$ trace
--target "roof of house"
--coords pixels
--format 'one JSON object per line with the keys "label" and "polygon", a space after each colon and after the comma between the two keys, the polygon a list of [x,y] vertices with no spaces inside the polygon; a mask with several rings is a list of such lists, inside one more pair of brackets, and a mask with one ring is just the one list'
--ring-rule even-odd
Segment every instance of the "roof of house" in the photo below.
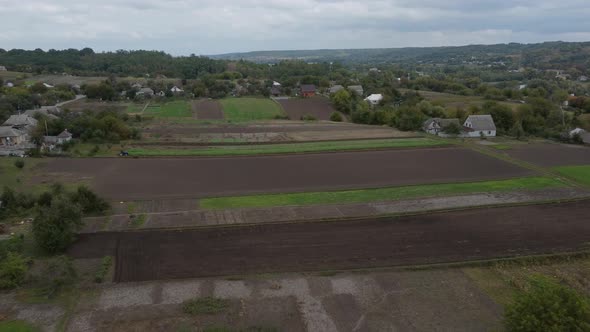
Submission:
{"label": "roof of house", "polygon": [[171,88],[171,91],[174,92],[179,92],[183,91],[183,90],[176,86],[175,86]]}
{"label": "roof of house", "polygon": [[365,100],[377,102],[381,101],[383,98],[382,94],[372,94],[365,98]]}
{"label": "roof of house", "polygon": [[43,136],[43,141],[46,143],[50,143],[54,144],[57,143],[58,139],[58,137],[56,136]]}
{"label": "roof of house", "polygon": [[362,85],[352,85],[348,86],[348,89],[356,92],[360,95],[362,95],[364,91]]}
{"label": "roof of house", "polygon": [[431,123],[436,122],[442,128],[444,128],[448,126],[453,123],[459,126],[460,127],[461,126],[459,120],[460,119],[454,118],[447,119],[439,118],[430,118],[423,123],[423,127],[428,127]]}
{"label": "roof of house", "polygon": [[491,115],[471,115],[467,118],[465,123],[469,122],[471,123],[471,127],[469,127],[475,131],[487,131],[496,130],[496,127],[493,119]]}
{"label": "roof of house", "polygon": [[57,137],[60,138],[71,138],[72,136],[72,135],[66,128],[64,131],[60,133]]}
{"label": "roof of house", "polygon": [[275,81],[273,81],[273,86],[281,86],[281,84],[279,82]]}
{"label": "roof of house", "polygon": [[0,137],[16,137],[24,135],[25,134],[21,131],[10,127],[2,126],[4,127],[0,127]]}
{"label": "roof of house", "polygon": [[281,90],[277,87],[279,86],[274,86],[272,87],[271,88],[271,94],[276,95],[280,94],[281,92]]}
{"label": "roof of house", "polygon": [[23,126],[30,125],[34,126],[37,125],[37,120],[30,116],[25,114],[21,114],[19,115],[11,115],[3,124],[3,126]]}
{"label": "roof of house", "polygon": [[154,94],[154,90],[150,88],[141,88],[138,92],[138,93],[149,94]]}
{"label": "roof of house", "polygon": [[316,89],[315,85],[311,84],[303,84],[305,85],[301,85],[300,88],[302,93],[309,92],[315,92],[316,90]]}
{"label": "roof of house", "polygon": [[335,93],[345,88],[341,85],[335,85],[331,87],[329,91],[331,92],[329,93]]}

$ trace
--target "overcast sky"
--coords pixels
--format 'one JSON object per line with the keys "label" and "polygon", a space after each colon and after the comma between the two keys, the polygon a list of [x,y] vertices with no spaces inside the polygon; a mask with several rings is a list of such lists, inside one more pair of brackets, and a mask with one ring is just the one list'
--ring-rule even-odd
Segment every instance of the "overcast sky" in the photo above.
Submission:
{"label": "overcast sky", "polygon": [[435,46],[516,42],[569,41],[590,41],[590,0],[366,0],[345,1],[333,0],[48,0],[0,0],[0,48],[53,49],[90,47],[97,51],[124,49],[164,50],[175,55],[206,54],[262,50],[341,48],[381,48],[415,46]]}

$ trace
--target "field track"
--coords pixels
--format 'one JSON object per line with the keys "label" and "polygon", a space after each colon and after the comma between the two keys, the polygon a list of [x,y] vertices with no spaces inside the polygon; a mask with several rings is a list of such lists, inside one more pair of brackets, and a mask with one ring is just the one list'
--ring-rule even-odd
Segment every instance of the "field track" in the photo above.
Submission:
{"label": "field track", "polygon": [[381,187],[433,183],[467,182],[533,175],[531,171],[470,150],[458,148],[425,148],[393,150],[248,157],[172,158],[133,159],[129,158],[55,159],[47,163],[42,170],[47,173],[65,173],[67,177],[90,179],[93,186],[101,195],[112,200],[130,200],[176,198],[195,198],[262,193],[275,193]]}
{"label": "field track", "polygon": [[82,234],[68,253],[79,258],[98,258],[108,255],[115,255],[117,264],[115,275],[116,282],[281,272],[386,267],[391,266],[442,263],[572,251],[587,248],[590,235],[590,223],[586,222],[590,211],[590,200],[569,203],[482,209],[393,218],[332,222],[265,225],[242,227],[176,231],[154,231]]}

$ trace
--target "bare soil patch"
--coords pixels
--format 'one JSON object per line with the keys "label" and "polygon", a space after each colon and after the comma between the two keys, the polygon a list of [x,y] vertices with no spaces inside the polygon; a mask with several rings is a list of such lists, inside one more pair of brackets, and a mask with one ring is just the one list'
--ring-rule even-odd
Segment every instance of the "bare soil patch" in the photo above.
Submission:
{"label": "bare soil patch", "polygon": [[533,144],[529,145],[515,145],[513,149],[504,151],[511,157],[535,164],[545,167],[580,165],[590,164],[590,148],[578,145],[554,144]]}
{"label": "bare soil patch", "polygon": [[314,191],[341,189],[379,187],[418,184],[454,182],[497,179],[531,175],[531,171],[467,149],[457,148],[427,148],[411,150],[397,150],[251,157],[129,159],[125,158],[85,159],[59,158],[49,162],[42,168],[50,177],[52,173],[64,173],[85,177],[93,177],[93,187],[102,195],[113,200],[136,200],[162,198],[196,198],[254,193],[268,193]]}
{"label": "bare soil patch", "polygon": [[93,258],[116,254],[115,281],[119,282],[278,272],[386,267],[391,266],[456,262],[514,256],[564,252],[587,248],[590,234],[590,223],[585,222],[590,210],[590,200],[566,203],[502,208],[481,209],[414,216],[336,222],[266,225],[244,227],[175,231],[153,231],[83,234],[68,252],[76,258]]}
{"label": "bare soil patch", "polygon": [[224,118],[221,104],[216,100],[201,100],[199,101],[193,101],[192,106],[193,114],[196,114],[197,119],[210,120],[219,120]]}
{"label": "bare soil patch", "polygon": [[125,112],[128,106],[128,105],[124,103],[114,102],[105,102],[101,101],[84,99],[80,99],[69,103],[62,108],[67,109],[76,112],[87,111],[99,112],[106,111]]}
{"label": "bare soil patch", "polygon": [[283,108],[287,113],[290,119],[295,120],[299,120],[306,115],[310,115],[319,120],[329,120],[332,113],[336,111],[328,98],[318,96],[318,97],[309,98],[283,99],[278,101]]}

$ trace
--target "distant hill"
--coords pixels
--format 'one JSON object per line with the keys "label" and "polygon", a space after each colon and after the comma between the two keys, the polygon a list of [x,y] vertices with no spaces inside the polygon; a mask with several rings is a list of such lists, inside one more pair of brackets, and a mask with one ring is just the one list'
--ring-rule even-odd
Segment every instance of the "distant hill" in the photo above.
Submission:
{"label": "distant hill", "polygon": [[232,53],[209,56],[214,59],[237,60],[241,59],[261,63],[273,63],[285,60],[301,60],[309,62],[340,62],[346,64],[359,64],[412,63],[457,64],[492,62],[500,62],[515,66],[527,66],[542,69],[566,69],[562,67],[588,67],[590,63],[590,42],[547,42],[535,44],[521,44],[517,43],[488,45],[473,45],[453,47],[397,48],[371,49],[342,49],[261,51],[242,53]]}

